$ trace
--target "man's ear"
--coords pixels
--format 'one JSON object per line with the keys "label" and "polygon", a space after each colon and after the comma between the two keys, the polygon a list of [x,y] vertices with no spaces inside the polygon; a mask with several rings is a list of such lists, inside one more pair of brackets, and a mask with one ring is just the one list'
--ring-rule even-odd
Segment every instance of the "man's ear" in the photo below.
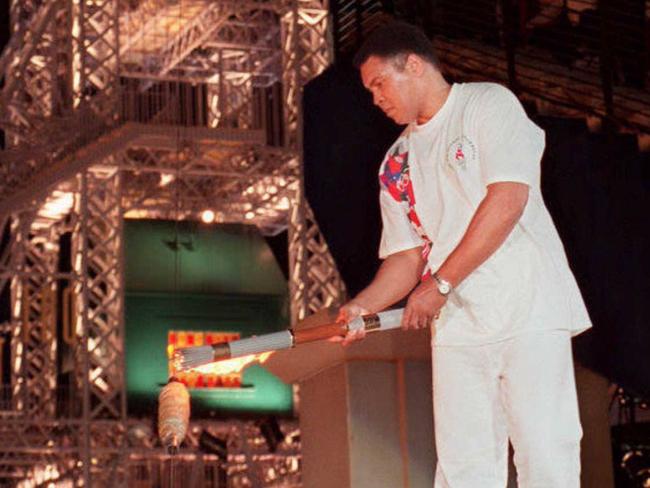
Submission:
{"label": "man's ear", "polygon": [[413,53],[407,55],[405,66],[406,71],[410,74],[418,76],[421,75],[424,70],[424,63],[421,57]]}

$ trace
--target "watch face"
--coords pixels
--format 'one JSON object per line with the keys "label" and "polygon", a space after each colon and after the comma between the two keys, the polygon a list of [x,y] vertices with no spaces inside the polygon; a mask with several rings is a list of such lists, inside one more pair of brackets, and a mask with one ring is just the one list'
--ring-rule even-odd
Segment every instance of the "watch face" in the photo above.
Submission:
{"label": "watch face", "polygon": [[439,291],[442,295],[447,295],[450,291],[451,288],[449,284],[442,282],[444,283],[438,283],[438,287]]}

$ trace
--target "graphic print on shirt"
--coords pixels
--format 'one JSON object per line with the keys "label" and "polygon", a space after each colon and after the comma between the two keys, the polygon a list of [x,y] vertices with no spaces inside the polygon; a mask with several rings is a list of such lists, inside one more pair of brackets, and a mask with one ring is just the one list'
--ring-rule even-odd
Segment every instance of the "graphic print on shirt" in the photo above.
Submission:
{"label": "graphic print on shirt", "polygon": [[[432,246],[432,241],[428,238],[415,209],[416,202],[411,179],[408,161],[408,151],[400,152],[398,146],[393,153],[388,155],[383,171],[380,176],[380,181],[388,191],[392,198],[399,203],[404,202],[408,204],[408,210],[407,215],[413,227],[419,236],[423,239],[424,243],[422,251],[422,257],[426,261]],[[424,279],[432,272],[426,268],[422,279]]]}
{"label": "graphic print on shirt", "polygon": [[466,169],[467,163],[474,161],[476,154],[476,146],[468,137],[464,135],[453,140],[449,145],[447,151],[447,163],[450,167],[455,168]]}

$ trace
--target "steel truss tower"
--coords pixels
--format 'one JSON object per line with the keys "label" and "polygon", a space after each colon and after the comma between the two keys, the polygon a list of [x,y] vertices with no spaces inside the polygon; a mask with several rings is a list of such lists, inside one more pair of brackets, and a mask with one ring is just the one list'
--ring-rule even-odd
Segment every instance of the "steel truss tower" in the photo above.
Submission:
{"label": "steel truss tower", "polygon": [[[14,0],[11,6],[11,39],[0,57],[0,125],[5,135],[5,150],[0,152],[0,290],[7,299],[7,321],[0,325],[0,366],[9,355],[11,368],[0,372],[0,379],[8,385],[0,397],[0,484],[23,486],[127,486],[137,481],[160,482],[167,458],[153,446],[155,435],[127,416],[124,371],[123,219],[127,218],[198,219],[204,209],[214,210],[216,222],[249,223],[268,235],[289,229],[291,318],[293,322],[322,307],[341,302],[346,291],[303,194],[300,96],[303,85],[332,62],[327,0]],[[298,448],[286,446],[273,455],[265,450],[250,422],[194,425],[188,443],[195,446],[197,429],[226,430],[233,442],[233,455],[218,465],[243,486],[299,481]],[[192,454],[189,472],[199,487],[212,478],[201,454]]]}

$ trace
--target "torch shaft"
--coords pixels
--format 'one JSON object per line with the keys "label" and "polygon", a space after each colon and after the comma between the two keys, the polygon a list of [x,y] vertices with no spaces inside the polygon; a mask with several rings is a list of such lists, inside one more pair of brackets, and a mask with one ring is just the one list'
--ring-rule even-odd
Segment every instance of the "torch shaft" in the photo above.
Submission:
{"label": "torch shaft", "polygon": [[296,345],[330,338],[337,336],[342,336],[346,334],[348,330],[347,324],[343,323],[333,323],[306,329],[293,330],[294,342]]}
{"label": "torch shaft", "polygon": [[238,357],[281,349],[291,348],[294,344],[293,332],[289,330],[274,332],[276,333],[264,334],[259,336],[246,338],[230,342],[228,346],[230,350],[231,357]]}

